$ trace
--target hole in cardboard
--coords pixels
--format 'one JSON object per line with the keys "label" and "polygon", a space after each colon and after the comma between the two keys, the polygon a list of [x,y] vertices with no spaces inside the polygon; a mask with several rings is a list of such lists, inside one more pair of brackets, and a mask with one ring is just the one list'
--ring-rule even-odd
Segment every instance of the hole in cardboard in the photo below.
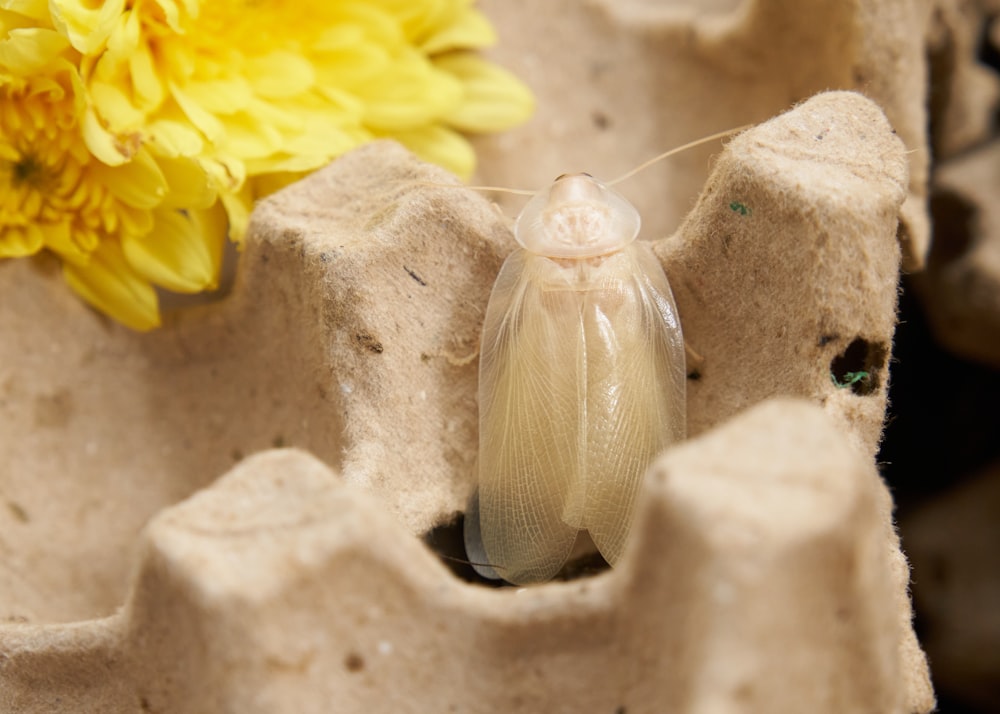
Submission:
{"label": "hole in cardboard", "polygon": [[930,198],[929,206],[934,228],[934,235],[928,259],[929,265],[939,267],[955,261],[967,253],[971,244],[977,212],[976,207],[959,194],[945,189],[935,191]]}
{"label": "hole in cardboard", "polygon": [[889,352],[885,345],[878,343],[872,343],[857,336],[846,348],[830,362],[830,375],[837,388],[850,388],[855,395],[864,396],[877,392],[881,383],[881,375],[886,366],[886,362]]}
{"label": "hole in cardboard", "polygon": [[503,581],[490,580],[479,575],[471,565],[465,551],[463,531],[464,527],[464,514],[459,514],[450,522],[436,527],[424,535],[423,541],[441,560],[444,565],[457,577],[465,582],[495,588],[506,585]]}
{"label": "hole in cardboard", "polygon": [[[423,536],[423,541],[441,560],[444,565],[458,578],[469,583],[493,588],[512,587],[508,582],[481,577],[469,563],[464,544],[464,514],[459,513],[453,521],[436,527]],[[607,570],[611,567],[602,556],[586,545],[590,541],[589,536],[582,532],[579,541],[583,542],[583,547],[573,550],[575,554],[552,580],[565,581],[595,575]]]}

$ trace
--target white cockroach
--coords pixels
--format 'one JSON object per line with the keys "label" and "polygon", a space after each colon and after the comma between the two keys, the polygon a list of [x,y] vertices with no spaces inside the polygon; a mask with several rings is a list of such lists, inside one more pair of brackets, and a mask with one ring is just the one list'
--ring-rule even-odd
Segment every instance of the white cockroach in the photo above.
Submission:
{"label": "white cockroach", "polygon": [[631,525],[641,477],[655,455],[685,434],[685,368],[681,326],[667,277],[648,245],[637,241],[641,217],[619,193],[586,174],[563,175],[528,203],[514,225],[519,247],[503,263],[488,303],[480,344],[478,502],[467,516],[470,557],[477,557],[476,529],[481,540],[483,557],[504,579],[520,585],[551,579],[566,564],[580,531],[586,530],[601,553],[612,566],[620,557]]}
{"label": "white cockroach", "polygon": [[[648,244],[638,241],[640,214],[622,195],[587,174],[563,175],[529,201],[514,224],[518,246],[503,264],[489,298],[480,342],[478,491],[474,493],[465,517],[466,551],[480,574],[522,585],[550,580],[567,562],[579,534],[586,530],[603,557],[613,565],[620,559],[634,516],[641,479],[654,456],[685,436],[685,350],[681,327],[668,278]],[[693,145],[733,133],[724,132],[663,154],[654,161]]]}

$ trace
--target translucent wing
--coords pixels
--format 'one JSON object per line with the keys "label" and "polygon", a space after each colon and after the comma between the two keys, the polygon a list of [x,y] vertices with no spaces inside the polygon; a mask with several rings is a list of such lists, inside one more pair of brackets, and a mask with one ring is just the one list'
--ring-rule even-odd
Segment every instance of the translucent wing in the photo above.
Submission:
{"label": "translucent wing", "polygon": [[656,258],[645,244],[635,243],[616,253],[595,259],[551,260],[518,250],[506,261],[492,293],[484,325],[480,364],[480,431],[478,523],[470,508],[467,535],[475,547],[505,580],[521,584],[548,580],[564,565],[579,530],[587,528],[604,557],[612,564],[619,559],[634,516],[636,498],[643,473],[658,452],[685,435],[685,380],[683,339],[670,287]]}
{"label": "translucent wing", "polygon": [[668,445],[685,437],[685,375],[683,339],[671,290],[661,266],[646,244],[636,242],[604,261],[594,275],[582,311],[585,338],[587,439],[585,455],[581,468],[586,496],[581,527],[586,527],[605,559],[613,565],[620,557],[633,520],[636,499],[643,474],[654,457]]}
{"label": "translucent wing", "polygon": [[521,584],[548,580],[562,567],[572,549],[579,527],[566,522],[571,512],[582,513],[583,496],[580,466],[585,449],[585,400],[586,382],[582,373],[584,341],[579,292],[573,289],[555,262],[517,249],[505,262],[492,292],[484,324],[480,362],[479,405],[480,409],[479,510],[481,538],[488,561],[506,581]]}

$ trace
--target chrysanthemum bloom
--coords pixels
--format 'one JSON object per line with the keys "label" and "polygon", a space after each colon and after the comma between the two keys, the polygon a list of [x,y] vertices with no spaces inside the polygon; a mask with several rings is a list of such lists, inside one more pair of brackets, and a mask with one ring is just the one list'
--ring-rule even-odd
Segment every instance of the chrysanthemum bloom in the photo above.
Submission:
{"label": "chrysanthemum bloom", "polygon": [[[322,165],[344,151],[372,138],[394,137],[422,156],[467,177],[473,169],[473,151],[459,132],[498,131],[524,120],[533,108],[530,94],[516,79],[470,52],[494,41],[489,23],[465,0],[373,0],[349,2],[270,2],[127,0],[50,0],[46,9],[43,3],[18,3],[22,13],[37,14],[22,23],[53,28],[68,46],[53,52],[78,68],[58,102],[72,106],[62,120],[89,155],[79,159],[100,178],[80,180],[87,190],[109,196],[100,215],[114,222],[81,249],[81,260],[66,263],[72,286],[100,309],[138,329],[155,325],[159,315],[151,283],[177,290],[197,291],[214,284],[224,234],[239,242],[254,199]],[[4,213],[2,243],[18,244],[22,254],[48,241],[5,236],[12,222]],[[26,187],[23,159],[0,158],[19,168],[10,180]],[[116,191],[109,179],[128,171],[141,175],[121,182],[128,190]],[[29,82],[39,73],[9,61],[11,71]],[[24,206],[10,202],[15,218],[25,216]],[[0,68],[12,53],[0,48]],[[141,302],[144,321],[131,316]],[[136,212],[145,216],[143,223],[131,219]],[[18,34],[7,31],[5,45]]]}
{"label": "chrysanthemum bloom", "polygon": [[160,323],[154,284],[177,291],[192,292],[212,287],[218,276],[222,244],[201,239],[208,231],[217,236],[225,216],[211,206],[217,198],[196,158],[159,158],[138,142],[129,147],[130,159],[111,167],[94,157],[85,135],[105,142],[114,140],[97,124],[85,130],[89,119],[86,94],[75,63],[78,58],[65,39],[50,29],[6,27],[0,54],[0,257],[21,257],[48,249],[61,256],[67,281],[87,301],[134,329],[148,329]]}

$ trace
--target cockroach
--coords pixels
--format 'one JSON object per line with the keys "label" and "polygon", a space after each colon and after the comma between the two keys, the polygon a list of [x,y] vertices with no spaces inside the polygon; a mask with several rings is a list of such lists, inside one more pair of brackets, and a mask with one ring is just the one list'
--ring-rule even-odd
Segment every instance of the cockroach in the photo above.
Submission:
{"label": "cockroach", "polygon": [[[681,325],[667,276],[648,244],[637,240],[641,222],[639,213],[622,195],[587,173],[561,175],[550,187],[533,195],[514,224],[517,247],[503,264],[489,298],[480,342],[478,486],[465,516],[466,551],[479,574],[521,585],[548,581],[564,566],[581,531],[586,531],[605,560],[613,566],[621,557],[634,517],[641,478],[656,454],[685,437],[685,348]],[[730,130],[664,153],[611,183],[623,180],[655,161],[689,147],[728,135]]]}

